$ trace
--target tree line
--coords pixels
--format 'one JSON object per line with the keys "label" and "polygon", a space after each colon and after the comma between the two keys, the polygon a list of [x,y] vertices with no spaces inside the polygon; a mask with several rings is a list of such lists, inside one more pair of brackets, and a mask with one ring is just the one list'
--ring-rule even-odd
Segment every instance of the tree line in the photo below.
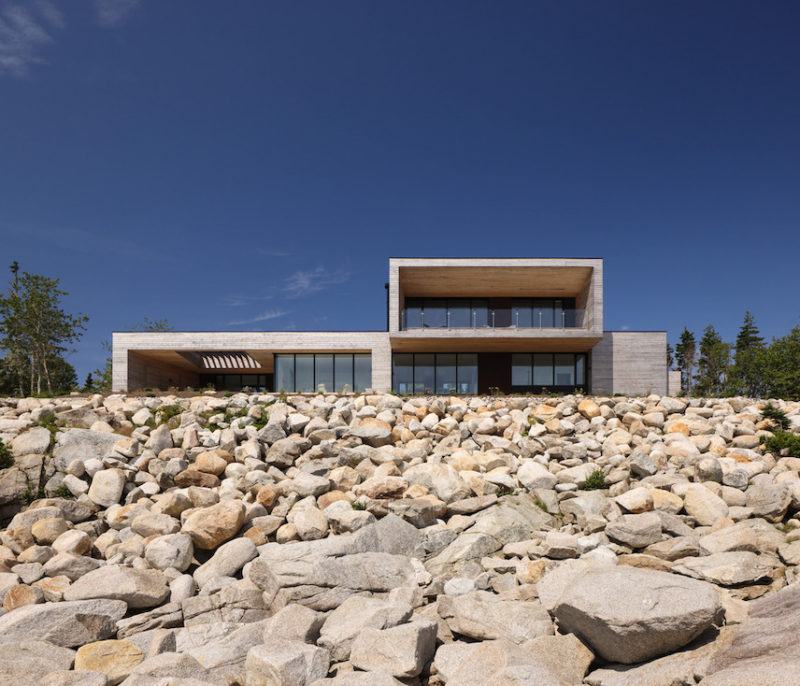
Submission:
{"label": "tree line", "polygon": [[[107,354],[103,367],[89,373],[83,385],[79,385],[75,369],[64,357],[85,332],[88,319],[84,314],[71,315],[63,309],[62,298],[69,294],[59,288],[59,280],[23,271],[15,260],[10,267],[11,278],[6,292],[0,295],[0,350],[6,352],[0,360],[0,395],[59,395],[74,391],[95,392],[111,391],[112,377],[111,343],[106,339],[102,345]],[[173,329],[166,320],[145,320],[133,327],[129,331],[168,331]]]}
{"label": "tree line", "polygon": [[668,345],[667,358],[668,368],[680,370],[683,391],[686,395],[710,397],[738,396],[776,398],[800,400],[800,326],[795,326],[783,337],[774,339],[768,344],[762,336],[751,313],[747,311],[734,343],[724,342],[712,324],[706,327],[698,344],[693,332],[684,327],[679,340],[674,347]]}

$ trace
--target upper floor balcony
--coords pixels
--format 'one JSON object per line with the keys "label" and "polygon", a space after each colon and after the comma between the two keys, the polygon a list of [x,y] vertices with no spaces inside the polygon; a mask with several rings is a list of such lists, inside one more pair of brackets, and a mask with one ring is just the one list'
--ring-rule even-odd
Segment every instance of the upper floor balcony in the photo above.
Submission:
{"label": "upper floor balcony", "polygon": [[577,307],[574,298],[407,298],[401,312],[400,331],[420,329],[455,329],[459,330],[478,329],[505,329],[526,330],[547,329],[581,329],[585,327],[585,309]]}

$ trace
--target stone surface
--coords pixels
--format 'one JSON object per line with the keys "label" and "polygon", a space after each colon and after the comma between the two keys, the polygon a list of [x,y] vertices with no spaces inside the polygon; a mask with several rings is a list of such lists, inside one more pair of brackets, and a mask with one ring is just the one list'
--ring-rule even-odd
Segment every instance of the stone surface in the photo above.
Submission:
{"label": "stone surface", "polygon": [[554,615],[559,624],[560,630],[574,633],[606,660],[628,664],[639,662],[679,649],[695,638],[718,618],[720,607],[718,596],[712,585],[662,572],[623,567],[606,570],[588,570],[580,574],[561,594],[554,607]]}
{"label": "stone surface", "polygon": [[270,686],[279,684],[283,686],[304,686],[327,676],[330,659],[326,650],[297,641],[285,640],[277,640],[268,645],[261,645],[251,648],[246,659],[246,681],[249,686]]}
{"label": "stone surface", "polygon": [[130,609],[137,609],[153,607],[165,601],[170,596],[166,578],[159,570],[142,570],[116,565],[107,565],[90,572],[76,580],[64,593],[65,600],[70,601],[100,599],[123,600]]}
{"label": "stone surface", "polygon": [[405,678],[417,676],[432,658],[435,651],[437,623],[429,621],[415,621],[386,629],[364,628],[356,638],[350,656],[350,661],[356,668],[368,671],[385,671],[397,677]]}
{"label": "stone surface", "polygon": [[110,637],[116,632],[116,622],[123,617],[127,609],[126,603],[118,600],[85,600],[81,601],[41,604],[24,607],[0,617],[0,643],[9,643],[28,640],[45,641],[61,647],[73,647]]}
{"label": "stone surface", "polygon": [[554,629],[550,616],[538,601],[503,600],[494,594],[482,591],[457,596],[439,597],[438,614],[446,621],[451,631],[474,640],[504,639],[519,644],[538,636],[552,634]]}
{"label": "stone surface", "polygon": [[182,530],[190,535],[196,548],[207,550],[216,548],[222,543],[234,536],[244,523],[245,519],[245,507],[240,501],[228,500],[193,512],[186,518]]}
{"label": "stone surface", "polygon": [[88,492],[89,499],[96,504],[104,507],[108,507],[119,502],[122,495],[126,480],[124,472],[115,468],[98,471],[93,477]]}
{"label": "stone surface", "polygon": [[144,659],[144,654],[133,644],[124,640],[107,640],[87,644],[79,648],[75,656],[75,669],[99,672],[106,675],[108,686],[114,686],[122,682]]}

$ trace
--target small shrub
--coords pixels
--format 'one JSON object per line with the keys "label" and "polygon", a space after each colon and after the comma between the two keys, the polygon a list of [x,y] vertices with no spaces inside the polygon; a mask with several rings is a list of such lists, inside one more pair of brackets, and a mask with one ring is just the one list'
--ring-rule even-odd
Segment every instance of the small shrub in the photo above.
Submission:
{"label": "small shrub", "polygon": [[173,405],[163,405],[157,409],[156,413],[159,418],[159,423],[166,423],[173,417],[180,415],[185,410],[179,405],[175,404]]}
{"label": "small shrub", "polygon": [[770,420],[779,428],[784,431],[788,429],[790,425],[790,421],[783,410],[773,405],[769,401],[761,411],[763,417]]}
{"label": "small shrub", "polygon": [[604,489],[606,485],[603,471],[600,469],[595,469],[587,478],[581,490],[597,490]]}
{"label": "small shrub", "polygon": [[73,499],[74,495],[66,485],[62,483],[53,493],[53,497],[65,499]]}
{"label": "small shrub", "polygon": [[229,390],[226,390],[223,394],[224,397],[228,398],[233,396],[233,392]]}
{"label": "small shrub", "polygon": [[5,469],[10,467],[14,465],[14,460],[12,455],[10,451],[7,446],[3,443],[2,439],[0,439],[0,469]]}
{"label": "small shrub", "polygon": [[782,454],[782,451],[786,450],[789,456],[800,457],[800,436],[797,436],[787,431],[778,430],[769,438],[762,437],[762,442],[766,450],[774,454]]}
{"label": "small shrub", "polygon": [[535,505],[543,511],[549,514],[546,504],[540,499],[538,497],[534,497],[533,501]]}
{"label": "small shrub", "polygon": [[353,501],[351,505],[353,510],[366,511],[367,507],[366,503],[357,501]]}
{"label": "small shrub", "polygon": [[285,389],[280,387],[279,392],[279,402],[284,403],[286,403],[287,399],[287,394]]}
{"label": "small shrub", "polygon": [[501,497],[514,494],[514,490],[504,485],[499,485],[496,494],[498,498]]}

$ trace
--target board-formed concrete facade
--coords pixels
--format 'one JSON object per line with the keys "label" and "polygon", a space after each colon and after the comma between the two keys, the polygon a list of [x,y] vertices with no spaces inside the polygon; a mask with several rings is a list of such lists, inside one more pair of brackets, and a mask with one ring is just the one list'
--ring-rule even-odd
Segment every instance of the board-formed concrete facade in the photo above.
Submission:
{"label": "board-formed concrete facade", "polygon": [[497,258],[391,258],[389,264],[387,331],[343,332],[114,332],[113,337],[113,389],[119,391],[152,388],[217,386],[218,390],[248,386],[270,391],[284,389],[291,392],[373,390],[406,393],[454,393],[580,391],[602,394],[667,393],[666,332],[603,331],[603,259]]}

